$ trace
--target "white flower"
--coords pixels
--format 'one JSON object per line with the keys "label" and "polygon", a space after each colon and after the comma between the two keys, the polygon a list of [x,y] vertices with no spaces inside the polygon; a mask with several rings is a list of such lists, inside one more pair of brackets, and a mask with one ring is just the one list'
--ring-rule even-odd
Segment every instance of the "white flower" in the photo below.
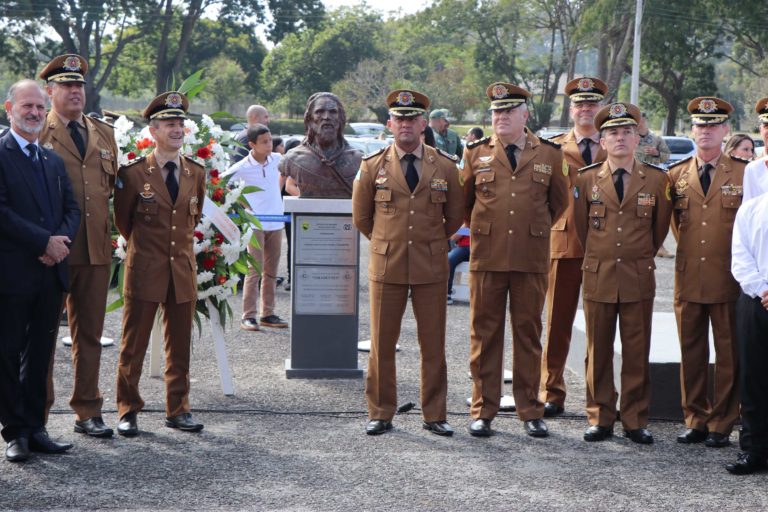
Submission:
{"label": "white flower", "polygon": [[127,241],[121,234],[117,239],[117,247],[115,250],[115,257],[122,261],[126,258],[126,251]]}
{"label": "white flower", "polygon": [[203,114],[201,118],[201,123],[209,129],[212,129],[215,125],[215,124],[211,117],[206,114]]}
{"label": "white flower", "polygon": [[199,128],[195,122],[189,119],[184,119],[184,130],[185,134],[183,142],[185,144],[200,144],[201,140],[196,136],[199,132]]}
{"label": "white flower", "polygon": [[151,140],[154,141],[154,139],[149,130],[149,125],[148,125],[143,128],[142,129],[139,134],[139,138],[140,140],[146,138]]}
{"label": "white flower", "polygon": [[213,280],[214,276],[216,275],[212,272],[203,270],[204,271],[199,272],[197,276],[197,280],[198,284],[204,283]]}

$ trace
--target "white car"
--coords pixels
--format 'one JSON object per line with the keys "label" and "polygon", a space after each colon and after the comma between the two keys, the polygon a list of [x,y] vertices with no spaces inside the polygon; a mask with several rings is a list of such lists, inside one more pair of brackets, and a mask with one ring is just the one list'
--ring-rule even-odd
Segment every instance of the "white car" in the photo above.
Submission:
{"label": "white car", "polygon": [[355,135],[362,136],[374,137],[378,137],[385,129],[385,125],[378,123],[364,123],[349,123],[349,125],[355,133]]}
{"label": "white car", "polygon": [[677,162],[695,154],[696,148],[694,141],[688,137],[670,136],[664,136],[662,137],[670,150],[670,155],[669,160],[663,164],[668,167]]}

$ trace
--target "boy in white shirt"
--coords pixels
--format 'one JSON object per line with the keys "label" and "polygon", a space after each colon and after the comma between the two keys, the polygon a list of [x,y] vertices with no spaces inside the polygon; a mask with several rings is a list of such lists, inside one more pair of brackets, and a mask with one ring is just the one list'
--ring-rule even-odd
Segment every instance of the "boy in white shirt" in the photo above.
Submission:
{"label": "boy in white shirt", "polygon": [[[254,231],[260,247],[249,245],[248,250],[260,265],[261,277],[255,268],[250,268],[244,282],[243,311],[240,328],[250,331],[259,331],[259,325],[269,327],[286,328],[289,324],[274,313],[276,278],[282,238],[283,222],[261,222],[262,230]],[[272,137],[268,128],[261,124],[254,124],[247,130],[247,139],[250,150],[247,156],[229,168],[225,175],[231,175],[233,180],[242,180],[249,186],[257,186],[260,191],[245,195],[253,214],[258,215],[284,215],[281,191],[284,179],[277,169],[282,155],[272,152]],[[262,314],[257,320],[258,311]]]}

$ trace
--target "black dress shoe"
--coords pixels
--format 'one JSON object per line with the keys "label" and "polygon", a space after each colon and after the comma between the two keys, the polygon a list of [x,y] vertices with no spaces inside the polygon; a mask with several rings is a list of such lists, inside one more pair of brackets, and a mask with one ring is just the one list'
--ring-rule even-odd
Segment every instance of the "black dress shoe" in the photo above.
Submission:
{"label": "black dress shoe", "polygon": [[129,412],[122,416],[117,426],[117,434],[127,437],[132,437],[138,435],[139,431],[137,424],[137,413],[133,412]]}
{"label": "black dress shoe", "polygon": [[27,438],[18,438],[8,442],[5,454],[6,460],[13,462],[22,462],[27,460],[30,455],[30,451]]}
{"label": "black dress shoe", "polygon": [[59,443],[51,440],[46,430],[44,429],[30,435],[29,442],[29,449],[33,452],[52,454],[60,454],[65,452],[73,447],[73,445],[68,443]]}
{"label": "black dress shoe", "polygon": [[548,429],[543,419],[534,419],[532,420],[528,420],[524,422],[524,427],[526,432],[529,436],[536,437],[548,437]]}
{"label": "black dress shoe", "polygon": [[601,425],[591,425],[584,431],[583,439],[588,442],[596,442],[603,441],[612,436],[613,432],[612,428],[600,426]]}
{"label": "black dress shoe", "polygon": [[434,434],[442,436],[452,436],[454,432],[452,428],[447,422],[443,421],[436,422],[424,422],[423,425],[424,429],[428,430]]}
{"label": "black dress shoe", "polygon": [[727,464],[726,469],[728,472],[736,475],[744,475],[767,469],[768,469],[768,461],[766,457],[750,452],[739,453],[737,462]]}
{"label": "black dress shoe", "polygon": [[721,448],[726,447],[731,445],[729,438],[731,436],[715,432],[710,432],[705,441],[705,446],[713,448]]}
{"label": "black dress shoe", "polygon": [[259,320],[260,325],[263,326],[277,328],[288,328],[288,322],[282,319],[276,315],[270,315],[266,317],[261,317]]}
{"label": "black dress shoe", "polygon": [[470,435],[477,437],[487,437],[491,436],[492,432],[491,427],[491,420],[481,418],[475,420],[470,424],[468,428]]}
{"label": "black dress shoe", "polygon": [[370,420],[366,426],[366,435],[379,435],[387,432],[392,429],[392,423],[388,421],[382,420]]}
{"label": "black dress shoe", "polygon": [[649,430],[642,428],[638,429],[624,430],[624,436],[630,439],[632,442],[640,444],[653,444],[653,437]]}
{"label": "black dress shoe", "polygon": [[688,428],[681,434],[677,436],[677,443],[687,444],[702,443],[707,437],[707,431],[690,428]]}
{"label": "black dress shoe", "polygon": [[544,407],[544,417],[554,417],[559,415],[564,412],[564,407],[553,402],[545,402]]}
{"label": "black dress shoe", "polygon": [[165,425],[170,428],[174,428],[188,432],[198,432],[205,428],[203,424],[194,421],[191,413],[183,413],[174,417],[166,418]]}
{"label": "black dress shoe", "polygon": [[103,438],[111,438],[113,435],[113,430],[104,424],[102,417],[98,416],[83,420],[75,420],[74,432],[85,434],[92,437]]}

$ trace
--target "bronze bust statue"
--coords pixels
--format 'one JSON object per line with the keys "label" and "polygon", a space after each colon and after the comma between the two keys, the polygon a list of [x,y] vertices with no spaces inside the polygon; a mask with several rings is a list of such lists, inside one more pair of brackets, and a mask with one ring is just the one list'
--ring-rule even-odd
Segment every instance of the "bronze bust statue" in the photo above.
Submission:
{"label": "bronze bust statue", "polygon": [[309,97],[304,117],[306,135],[300,145],[288,152],[279,164],[280,173],[286,177],[286,192],[306,198],[351,198],[353,182],[363,156],[361,152],[351,147],[342,135],[346,122],[346,115],[342,104],[337,96],[328,92],[318,92]]}

